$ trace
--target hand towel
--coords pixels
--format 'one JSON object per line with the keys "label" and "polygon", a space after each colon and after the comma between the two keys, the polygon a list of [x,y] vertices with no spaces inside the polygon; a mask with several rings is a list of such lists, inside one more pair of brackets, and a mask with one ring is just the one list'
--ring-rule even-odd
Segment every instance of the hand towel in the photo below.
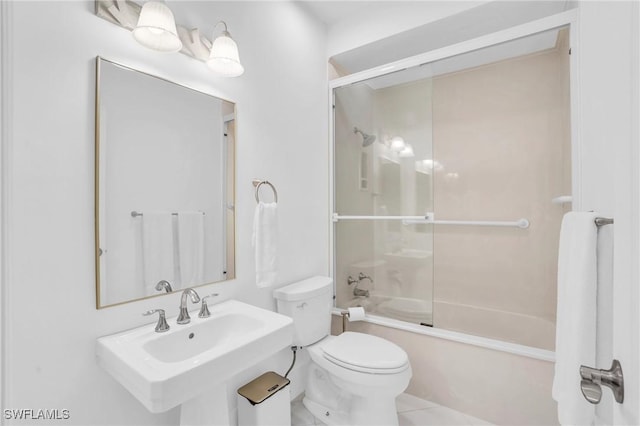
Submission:
{"label": "hand towel", "polygon": [[204,283],[204,216],[202,212],[178,212],[178,253],[180,269],[181,289]]}
{"label": "hand towel", "polygon": [[595,406],[586,401],[581,392],[579,369],[581,365],[595,366],[596,354],[597,266],[597,227],[594,221],[598,214],[583,212],[569,212],[564,217],[561,226],[558,265],[556,337],[556,360],[552,396],[558,403],[558,418],[561,425],[590,425],[594,422]]}
{"label": "hand towel", "polygon": [[253,227],[252,244],[255,250],[256,284],[259,287],[268,287],[274,285],[277,273],[277,202],[267,203],[259,202],[255,210]]}
{"label": "hand towel", "polygon": [[144,284],[144,291],[146,296],[156,294],[155,285],[162,280],[166,280],[172,283],[174,282],[174,252],[173,238],[172,217],[170,212],[162,212],[144,211],[142,218],[142,240]]}

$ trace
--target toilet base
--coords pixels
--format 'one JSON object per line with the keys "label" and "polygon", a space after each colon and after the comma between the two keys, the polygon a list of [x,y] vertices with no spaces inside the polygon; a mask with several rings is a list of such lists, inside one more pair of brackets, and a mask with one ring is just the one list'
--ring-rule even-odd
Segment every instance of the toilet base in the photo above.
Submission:
{"label": "toilet base", "polygon": [[303,400],[303,404],[315,418],[327,425],[334,426],[398,426],[398,419],[396,411],[395,400],[390,405],[388,401],[375,401],[376,404],[372,406],[371,401],[365,401],[361,398],[353,398],[350,413],[338,411],[329,407],[324,406],[306,397]]}
{"label": "toilet base", "polygon": [[332,426],[341,425],[339,426],[349,425],[348,420],[347,413],[341,412],[321,405],[311,400],[306,396],[303,400],[303,404],[315,418],[327,425]]}
{"label": "toilet base", "polygon": [[398,422],[395,398],[383,392],[384,396],[376,396],[373,392],[365,397],[359,396],[345,390],[344,382],[341,387],[335,383],[333,376],[312,362],[310,366],[306,392],[303,401],[304,406],[318,419],[327,425],[358,426],[397,426]]}

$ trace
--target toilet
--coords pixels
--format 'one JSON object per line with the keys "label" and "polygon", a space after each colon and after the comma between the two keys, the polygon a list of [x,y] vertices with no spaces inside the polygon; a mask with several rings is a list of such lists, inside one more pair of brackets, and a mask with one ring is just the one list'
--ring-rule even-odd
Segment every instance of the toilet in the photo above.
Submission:
{"label": "toilet", "polygon": [[278,312],[293,318],[294,330],[294,345],[308,350],[311,361],[308,373],[303,404],[316,418],[329,425],[342,425],[365,426],[380,425],[391,426],[398,425],[395,400],[407,387],[412,374],[411,367],[406,352],[396,345],[384,339],[363,333],[345,332],[338,336],[330,336],[331,314],[333,307],[332,278],[317,276],[285,286],[274,291]]}

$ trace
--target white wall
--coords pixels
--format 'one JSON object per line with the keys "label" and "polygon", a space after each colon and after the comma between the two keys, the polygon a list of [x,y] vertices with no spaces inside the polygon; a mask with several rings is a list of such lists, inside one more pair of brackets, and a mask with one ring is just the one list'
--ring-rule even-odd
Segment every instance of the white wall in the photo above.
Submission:
{"label": "white wall", "polygon": [[[293,2],[170,2],[178,22],[188,23],[210,32],[217,19],[225,19],[239,46],[246,73],[238,79],[215,78],[204,65],[182,55],[161,55],[138,46],[128,32],[94,16],[94,1],[74,2],[18,2],[3,4],[3,29],[10,27],[9,63],[3,63],[2,77],[11,76],[12,97],[2,99],[11,114],[3,125],[12,127],[12,137],[3,140],[3,174],[3,194],[10,235],[5,235],[7,279],[1,317],[6,329],[4,408],[69,408],[72,419],[65,424],[177,424],[178,410],[153,416],[95,363],[94,346],[96,337],[152,322],[139,314],[147,309],[162,308],[175,316],[180,295],[171,295],[100,310],[95,310],[94,243],[94,64],[96,54],[237,103],[237,280],[201,289],[201,294],[215,290],[225,299],[232,297],[266,308],[275,308],[270,291],[255,288],[253,258],[250,242],[254,200],[251,178],[267,178],[277,186],[280,199],[280,283],[285,283],[313,274],[328,274],[327,115],[325,40],[324,28]],[[285,372],[290,355],[287,349],[268,366]],[[249,370],[235,382],[250,379],[261,371]]]}

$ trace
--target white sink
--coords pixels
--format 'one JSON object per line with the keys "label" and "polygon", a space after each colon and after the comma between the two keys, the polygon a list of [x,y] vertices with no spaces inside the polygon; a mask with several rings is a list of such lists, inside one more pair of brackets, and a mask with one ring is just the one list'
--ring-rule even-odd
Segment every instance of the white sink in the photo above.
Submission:
{"label": "white sink", "polygon": [[151,413],[163,412],[200,396],[211,393],[213,389],[232,376],[269,357],[292,344],[293,331],[292,318],[237,301],[229,300],[209,307],[212,316],[204,319],[198,318],[197,311],[191,313],[191,323],[178,326],[174,317],[167,320],[171,328],[168,332],[155,333],[155,323],[97,339],[97,362],[141,402]]}

